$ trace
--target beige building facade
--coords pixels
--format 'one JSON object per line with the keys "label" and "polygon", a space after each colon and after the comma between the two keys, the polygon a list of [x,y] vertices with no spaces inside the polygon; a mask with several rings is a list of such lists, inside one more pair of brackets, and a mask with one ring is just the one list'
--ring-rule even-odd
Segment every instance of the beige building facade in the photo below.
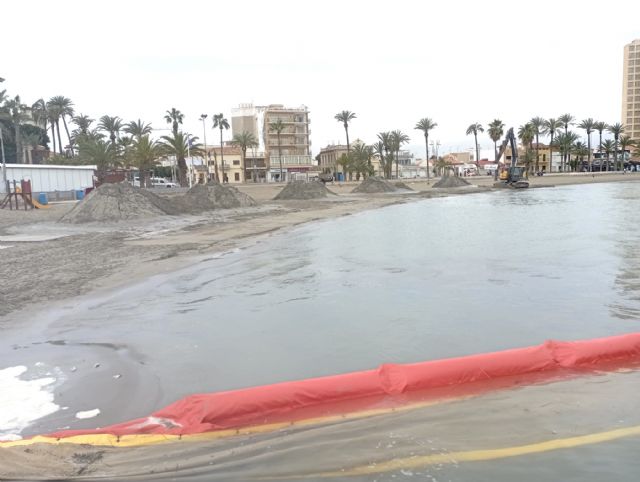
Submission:
{"label": "beige building facade", "polygon": [[622,109],[622,123],[625,127],[625,134],[629,136],[636,141],[640,141],[640,39],[636,39],[624,47],[623,76]]}
{"label": "beige building facade", "polygon": [[[289,108],[281,104],[272,104],[265,106],[255,106],[251,104],[240,104],[238,108],[233,109],[231,126],[233,135],[246,131],[253,133],[258,141],[258,151],[264,153],[265,165],[265,176],[267,181],[287,181],[303,177],[307,177],[310,172],[319,172],[318,166],[311,155],[310,124],[309,109],[305,106]],[[270,126],[279,121],[285,126],[279,136]]]}

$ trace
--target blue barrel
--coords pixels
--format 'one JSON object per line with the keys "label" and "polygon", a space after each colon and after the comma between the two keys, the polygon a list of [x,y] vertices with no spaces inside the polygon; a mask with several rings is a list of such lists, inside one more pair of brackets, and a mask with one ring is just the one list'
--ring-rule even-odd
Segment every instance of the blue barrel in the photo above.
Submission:
{"label": "blue barrel", "polygon": [[76,199],[78,200],[82,200],[84,197],[84,190],[76,190]]}
{"label": "blue barrel", "polygon": [[47,205],[48,203],[47,193],[39,193],[37,199],[38,203],[43,205]]}

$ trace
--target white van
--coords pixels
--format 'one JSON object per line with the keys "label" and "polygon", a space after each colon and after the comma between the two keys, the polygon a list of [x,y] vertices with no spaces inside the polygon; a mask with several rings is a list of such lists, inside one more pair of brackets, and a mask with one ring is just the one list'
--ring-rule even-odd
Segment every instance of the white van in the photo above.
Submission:
{"label": "white van", "polygon": [[152,187],[160,187],[171,188],[178,187],[178,185],[177,184],[167,180],[164,178],[151,177],[151,183]]}

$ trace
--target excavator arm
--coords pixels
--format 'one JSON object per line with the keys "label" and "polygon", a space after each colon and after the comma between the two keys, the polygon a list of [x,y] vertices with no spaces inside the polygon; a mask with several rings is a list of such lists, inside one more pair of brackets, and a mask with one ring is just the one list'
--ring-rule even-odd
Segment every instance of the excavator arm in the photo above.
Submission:
{"label": "excavator arm", "polygon": [[496,159],[496,163],[498,163],[502,157],[508,145],[510,145],[512,154],[511,159],[511,167],[516,166],[517,162],[517,148],[514,131],[512,127],[507,132],[504,140],[501,145]]}

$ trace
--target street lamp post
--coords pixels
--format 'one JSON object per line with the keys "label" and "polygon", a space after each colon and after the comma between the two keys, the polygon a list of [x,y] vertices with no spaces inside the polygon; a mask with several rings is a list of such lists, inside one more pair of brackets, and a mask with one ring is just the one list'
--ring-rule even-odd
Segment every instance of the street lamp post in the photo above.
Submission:
{"label": "street lamp post", "polygon": [[207,167],[207,171],[209,170],[208,155],[207,151],[206,130],[205,121],[209,115],[205,114],[201,114],[200,119],[202,121],[203,127],[204,152],[204,157],[205,163]]}
{"label": "street lamp post", "polygon": [[2,185],[0,188],[0,192],[4,192],[6,188],[7,184],[6,165],[4,145],[2,129],[0,126],[0,147],[2,158]]}

